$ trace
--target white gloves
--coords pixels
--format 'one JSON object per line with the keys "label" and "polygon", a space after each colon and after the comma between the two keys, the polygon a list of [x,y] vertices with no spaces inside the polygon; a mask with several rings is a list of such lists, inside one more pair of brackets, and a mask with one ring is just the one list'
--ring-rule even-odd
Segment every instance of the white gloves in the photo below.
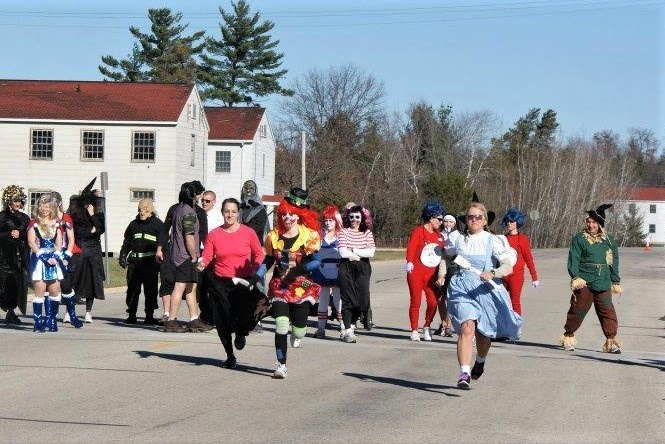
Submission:
{"label": "white gloves", "polygon": [[536,280],[532,282],[532,286],[537,289],[539,286],[539,280]]}
{"label": "white gloves", "polygon": [[414,264],[412,262],[409,262],[405,265],[405,269],[407,273],[411,273],[412,272],[414,268]]}

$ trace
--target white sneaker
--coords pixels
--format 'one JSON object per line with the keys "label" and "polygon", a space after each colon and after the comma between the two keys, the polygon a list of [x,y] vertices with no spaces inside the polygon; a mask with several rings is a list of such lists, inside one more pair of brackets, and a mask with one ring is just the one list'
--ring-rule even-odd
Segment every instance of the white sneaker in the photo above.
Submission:
{"label": "white sneaker", "polygon": [[61,321],[61,322],[66,323],[71,323],[71,320],[68,312],[66,310]]}
{"label": "white sneaker", "polygon": [[423,327],[423,337],[424,341],[432,341],[432,337],[430,331],[430,327]]}
{"label": "white sneaker", "polygon": [[285,379],[287,376],[287,369],[285,364],[278,364],[277,367],[276,371],[274,372],[273,377],[275,379]]}
{"label": "white sneaker", "polygon": [[301,339],[299,338],[294,337],[296,336],[291,335],[290,338],[291,347],[296,348],[300,348],[301,346]]}
{"label": "white sneaker", "polygon": [[93,323],[93,320],[90,312],[86,312],[85,315],[84,322],[87,323]]}
{"label": "white sneaker", "polygon": [[[420,336],[418,331],[417,330],[413,330],[410,335],[410,340],[415,342],[420,341]],[[430,339],[431,341],[431,336]]]}
{"label": "white sneaker", "polygon": [[357,341],[356,335],[354,333],[353,329],[347,329],[346,333],[344,334],[342,339],[347,343],[356,343]]}

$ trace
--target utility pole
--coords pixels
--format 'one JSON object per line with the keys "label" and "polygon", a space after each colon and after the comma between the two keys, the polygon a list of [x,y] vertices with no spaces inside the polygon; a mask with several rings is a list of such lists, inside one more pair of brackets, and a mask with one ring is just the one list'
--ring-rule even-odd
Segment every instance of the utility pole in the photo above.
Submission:
{"label": "utility pole", "polygon": [[302,181],[301,187],[303,190],[307,189],[306,186],[306,135],[304,130],[301,133],[301,183]]}

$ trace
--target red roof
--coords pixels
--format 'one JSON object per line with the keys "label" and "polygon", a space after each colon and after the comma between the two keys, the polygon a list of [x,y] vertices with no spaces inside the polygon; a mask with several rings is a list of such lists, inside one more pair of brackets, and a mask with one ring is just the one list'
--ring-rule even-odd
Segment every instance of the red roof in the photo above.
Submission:
{"label": "red roof", "polygon": [[27,119],[126,121],[162,121],[175,122],[183,110],[194,86],[189,84],[137,83],[93,81],[0,80],[0,119]]}
{"label": "red roof", "polygon": [[639,187],[637,188],[631,188],[627,190],[626,195],[628,200],[637,201],[647,201],[652,202],[661,201],[665,201],[665,187]]}
{"label": "red roof", "polygon": [[210,127],[208,140],[253,140],[266,108],[254,107],[203,107]]}

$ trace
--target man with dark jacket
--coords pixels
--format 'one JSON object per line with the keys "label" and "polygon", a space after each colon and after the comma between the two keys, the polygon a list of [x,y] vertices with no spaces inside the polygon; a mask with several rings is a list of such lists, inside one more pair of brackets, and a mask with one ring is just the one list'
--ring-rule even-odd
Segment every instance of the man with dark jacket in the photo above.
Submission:
{"label": "man with dark jacket", "polygon": [[119,262],[120,266],[127,269],[127,287],[126,300],[128,317],[125,321],[126,324],[137,324],[136,314],[142,285],[143,287],[145,302],[145,317],[144,324],[149,325],[154,325],[158,323],[154,316],[154,310],[158,308],[157,298],[158,290],[158,276],[159,268],[155,258],[158,237],[164,223],[154,214],[154,207],[152,199],[142,199],[138,204],[138,215],[128,226],[125,231],[124,238],[120,253]]}

